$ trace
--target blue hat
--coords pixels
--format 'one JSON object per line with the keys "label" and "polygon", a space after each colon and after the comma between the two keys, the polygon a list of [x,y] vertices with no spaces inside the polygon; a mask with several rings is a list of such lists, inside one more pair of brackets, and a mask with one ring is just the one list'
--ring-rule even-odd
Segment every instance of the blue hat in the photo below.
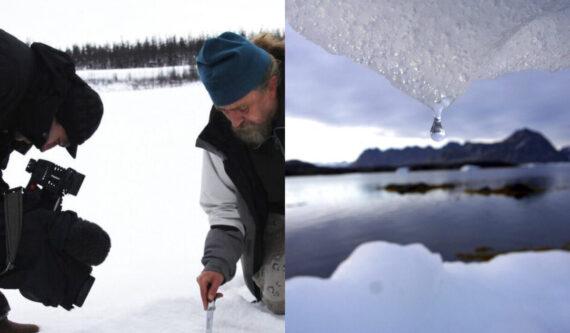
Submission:
{"label": "blue hat", "polygon": [[266,51],[239,35],[231,32],[226,32],[215,38],[206,40],[197,57],[197,65],[201,81],[206,88],[214,104],[218,106],[229,105],[240,99],[257,87],[262,84],[271,63],[271,57]]}

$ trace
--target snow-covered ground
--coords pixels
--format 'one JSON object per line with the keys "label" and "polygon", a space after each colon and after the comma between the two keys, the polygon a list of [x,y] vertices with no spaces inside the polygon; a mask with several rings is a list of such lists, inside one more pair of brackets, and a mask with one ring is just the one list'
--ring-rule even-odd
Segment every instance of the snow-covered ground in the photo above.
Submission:
{"label": "snow-covered ground", "polygon": [[288,333],[321,332],[478,332],[570,332],[570,253],[561,251],[531,252],[502,255],[487,263],[444,263],[439,256],[428,251],[424,246],[417,244],[405,246],[382,242],[372,242],[359,246],[347,260],[340,265],[330,279],[299,277],[287,281],[287,311],[286,328]]}
{"label": "snow-covered ground", "polygon": [[[87,174],[78,196],[64,198],[64,209],[76,210],[80,216],[101,225],[112,237],[112,249],[106,262],[94,269],[95,284],[83,307],[68,312],[61,308],[48,308],[23,298],[17,291],[3,290],[12,305],[10,318],[17,321],[38,323],[46,333],[92,332],[103,333],[121,332],[205,332],[205,318],[195,279],[203,267],[200,263],[204,239],[208,229],[207,217],[198,205],[202,156],[202,151],[194,147],[196,137],[207,121],[210,107],[209,96],[200,84],[188,84],[180,87],[134,91],[105,91],[101,93],[105,106],[105,112],[101,126],[94,136],[79,148],[77,160],[72,160],[62,148],[56,148],[42,155],[35,149],[24,156],[13,153],[5,178],[13,186],[26,183],[29,175],[24,170],[29,158],[43,158]],[[271,314],[259,305],[249,303],[250,298],[239,271],[236,278],[221,289],[225,296],[217,302],[214,324],[214,332],[284,332],[284,319]]]}

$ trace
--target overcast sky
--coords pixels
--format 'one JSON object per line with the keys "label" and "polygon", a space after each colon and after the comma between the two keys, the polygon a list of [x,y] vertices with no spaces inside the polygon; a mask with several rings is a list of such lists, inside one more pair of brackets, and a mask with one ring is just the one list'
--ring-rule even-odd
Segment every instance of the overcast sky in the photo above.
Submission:
{"label": "overcast sky", "polygon": [[[331,55],[287,26],[287,85],[286,89],[287,125],[287,159],[299,159],[312,162],[328,162],[353,161],[364,149],[372,147],[386,148],[416,145],[422,146],[431,145],[440,146],[445,143],[435,145],[429,137],[429,130],[433,117],[430,109],[395,88],[379,74],[342,56]],[[443,115],[443,123],[450,139],[457,141],[489,141],[503,139],[516,130],[525,127],[540,131],[558,148],[570,144],[570,69],[553,73],[533,71],[509,74],[494,80],[473,82],[469,89]]]}
{"label": "overcast sky", "polygon": [[284,25],[284,0],[269,1],[265,0],[211,0],[207,1],[189,0],[106,0],[88,1],[66,0],[2,0],[0,14],[0,28],[23,40],[32,41],[39,41],[61,48],[76,43],[92,42],[101,43],[112,41],[143,39],[148,36],[157,36],[176,35],[181,36],[218,33],[228,30],[236,30],[257,31],[261,29],[282,29]]}

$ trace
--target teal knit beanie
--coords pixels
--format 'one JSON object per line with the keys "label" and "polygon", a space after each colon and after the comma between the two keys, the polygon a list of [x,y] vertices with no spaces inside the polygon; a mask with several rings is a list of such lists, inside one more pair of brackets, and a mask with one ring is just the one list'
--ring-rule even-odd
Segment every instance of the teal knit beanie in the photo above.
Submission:
{"label": "teal knit beanie", "polygon": [[215,106],[223,106],[231,104],[238,100],[263,83],[271,64],[271,57],[266,51],[239,35],[231,32],[226,32],[217,37],[206,40],[197,57],[197,63],[200,79],[206,88]]}

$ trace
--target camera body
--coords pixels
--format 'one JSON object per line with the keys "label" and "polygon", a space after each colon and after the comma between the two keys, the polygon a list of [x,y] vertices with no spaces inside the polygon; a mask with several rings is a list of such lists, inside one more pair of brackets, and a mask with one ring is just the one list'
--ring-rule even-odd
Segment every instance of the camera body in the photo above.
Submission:
{"label": "camera body", "polygon": [[43,191],[47,191],[59,197],[69,194],[76,196],[81,186],[85,176],[71,168],[66,169],[46,160],[41,159],[37,160],[31,159],[26,167],[26,171],[32,175],[28,184],[28,189],[30,186],[35,187],[40,186]]}
{"label": "camera body", "polygon": [[41,205],[54,211],[61,211],[62,203],[62,199],[64,195],[69,194],[76,196],[83,182],[85,176],[71,168],[66,169],[49,161],[41,159],[37,160],[31,159],[27,165],[26,170],[31,176],[25,191],[32,193],[37,192],[38,189],[42,191],[39,192],[41,199]]}

